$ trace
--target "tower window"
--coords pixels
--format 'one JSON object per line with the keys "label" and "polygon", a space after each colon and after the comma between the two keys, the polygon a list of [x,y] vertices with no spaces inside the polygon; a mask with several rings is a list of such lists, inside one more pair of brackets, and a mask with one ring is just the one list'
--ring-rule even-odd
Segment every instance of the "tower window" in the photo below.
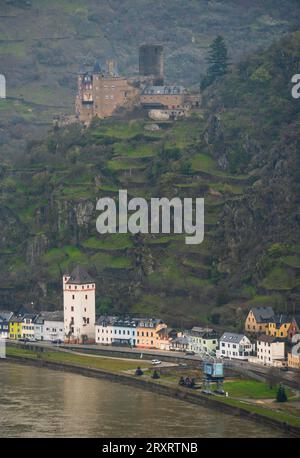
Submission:
{"label": "tower window", "polygon": [[72,297],[73,301],[75,298],[75,296],[73,294]]}

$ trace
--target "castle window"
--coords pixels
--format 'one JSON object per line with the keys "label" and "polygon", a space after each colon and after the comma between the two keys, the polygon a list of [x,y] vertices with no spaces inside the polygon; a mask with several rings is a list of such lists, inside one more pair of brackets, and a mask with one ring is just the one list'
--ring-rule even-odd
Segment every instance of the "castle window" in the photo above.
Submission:
{"label": "castle window", "polygon": [[88,298],[88,296],[86,294],[85,297],[86,301]]}
{"label": "castle window", "polygon": [[75,298],[75,296],[73,294],[72,297],[73,301]]}

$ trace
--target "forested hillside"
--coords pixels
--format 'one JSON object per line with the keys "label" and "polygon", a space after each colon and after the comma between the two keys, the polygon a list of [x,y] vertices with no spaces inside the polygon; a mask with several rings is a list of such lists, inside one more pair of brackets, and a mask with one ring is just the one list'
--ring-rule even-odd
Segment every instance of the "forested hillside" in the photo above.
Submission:
{"label": "forested hillside", "polygon": [[[167,319],[170,324],[212,323],[217,326],[226,324],[238,329],[245,308],[252,304],[271,304],[276,309],[291,311],[298,307],[300,290],[299,189],[300,178],[299,149],[300,102],[291,98],[291,76],[299,71],[300,53],[300,32],[285,38],[266,51],[254,54],[241,62],[224,78],[208,88],[204,94],[203,108],[183,120],[162,126],[159,131],[152,132],[144,129],[147,122],[140,113],[132,114],[130,119],[121,118],[94,122],[88,130],[76,125],[52,131],[45,140],[30,143],[25,153],[14,164],[6,163],[1,167],[0,244],[0,302],[2,308],[13,307],[18,303],[32,301],[37,308],[61,307],[61,273],[78,263],[88,266],[96,279],[98,288],[97,305],[100,312],[127,312],[160,316]],[[114,235],[98,236],[95,227],[95,203],[100,196],[115,196],[119,189],[128,189],[130,196],[205,197],[205,239],[202,245],[185,245],[182,236],[149,236]]]}

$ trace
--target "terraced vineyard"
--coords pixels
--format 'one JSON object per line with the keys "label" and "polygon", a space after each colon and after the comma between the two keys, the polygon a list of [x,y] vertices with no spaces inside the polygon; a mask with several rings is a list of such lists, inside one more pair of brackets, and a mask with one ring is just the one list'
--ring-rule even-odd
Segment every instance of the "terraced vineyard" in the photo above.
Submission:
{"label": "terraced vineyard", "polygon": [[[61,306],[61,275],[76,264],[87,265],[97,282],[97,312],[127,312],[159,316],[167,319],[170,325],[183,326],[199,323],[241,330],[244,311],[252,304],[269,304],[281,311],[293,312],[296,308],[300,288],[299,271],[300,244],[299,235],[299,107],[291,97],[286,82],[298,59],[300,32],[289,36],[281,43],[239,65],[219,84],[203,94],[203,108],[174,123],[162,123],[157,131],[148,130],[149,120],[139,113],[104,121],[94,120],[88,130],[76,124],[60,129],[55,128],[41,141],[30,142],[17,161],[3,161],[0,172],[0,290],[1,306],[15,308],[16,303],[33,302],[37,308],[56,308]],[[201,245],[185,245],[184,235],[99,235],[96,231],[96,202],[100,197],[117,196],[120,189],[128,189],[128,197],[205,197],[205,238]],[[266,66],[269,72],[268,81],[257,79],[258,70]],[[286,50],[282,66],[282,46]]]}

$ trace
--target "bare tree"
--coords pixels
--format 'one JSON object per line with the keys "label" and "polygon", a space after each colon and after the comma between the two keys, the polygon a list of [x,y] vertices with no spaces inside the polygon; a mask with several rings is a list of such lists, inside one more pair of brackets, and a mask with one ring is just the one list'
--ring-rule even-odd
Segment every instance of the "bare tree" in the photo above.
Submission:
{"label": "bare tree", "polygon": [[271,389],[275,388],[278,384],[280,380],[278,373],[278,372],[275,367],[270,367],[266,375],[266,379],[270,389]]}

